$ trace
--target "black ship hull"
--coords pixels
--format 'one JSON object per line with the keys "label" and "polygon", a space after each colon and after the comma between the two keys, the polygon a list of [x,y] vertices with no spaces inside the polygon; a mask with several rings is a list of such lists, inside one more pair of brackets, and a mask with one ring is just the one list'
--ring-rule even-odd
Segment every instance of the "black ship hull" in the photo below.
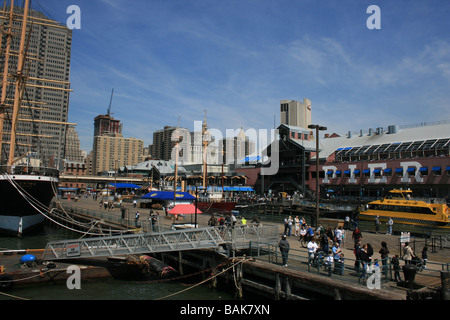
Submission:
{"label": "black ship hull", "polygon": [[0,175],[0,234],[11,235],[21,235],[35,228],[40,225],[45,221],[45,217],[41,212],[46,213],[58,187],[59,180],[58,177],[41,175]]}

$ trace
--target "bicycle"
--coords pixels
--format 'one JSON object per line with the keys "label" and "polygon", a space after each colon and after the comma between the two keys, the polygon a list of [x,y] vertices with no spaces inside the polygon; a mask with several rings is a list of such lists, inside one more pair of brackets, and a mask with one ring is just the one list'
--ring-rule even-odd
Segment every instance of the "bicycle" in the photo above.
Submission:
{"label": "bicycle", "polygon": [[313,236],[311,236],[305,235],[301,240],[300,238],[301,245],[303,248],[307,248],[308,243],[309,243]]}

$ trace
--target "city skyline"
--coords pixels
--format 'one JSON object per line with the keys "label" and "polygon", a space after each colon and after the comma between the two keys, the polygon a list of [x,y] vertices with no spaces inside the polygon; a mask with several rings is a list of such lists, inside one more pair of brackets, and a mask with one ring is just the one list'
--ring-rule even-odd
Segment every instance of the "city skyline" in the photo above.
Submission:
{"label": "city skyline", "polygon": [[[353,131],[396,124],[402,125],[450,118],[450,93],[447,89],[450,83],[450,22],[447,18],[450,11],[450,3],[443,1],[429,3],[425,1],[320,1],[207,1],[130,1],[108,0],[84,1],[49,0],[33,3],[35,9],[64,24],[70,15],[66,10],[71,4],[80,7],[81,29],[73,29],[71,80],[73,91],[70,98],[69,122],[75,122],[83,151],[92,150],[94,117],[107,113],[112,87],[114,91],[111,113],[124,124],[123,135],[144,140],[144,146],[152,144],[152,133],[168,125],[176,126],[180,116],[180,126],[193,130],[194,121],[202,121],[204,109],[208,110],[208,126],[220,130],[244,128],[269,129],[280,124],[280,101],[289,99],[301,101],[306,97],[312,101],[312,121],[328,127],[328,133]],[[373,4],[380,8],[381,29],[368,29],[367,22],[373,15],[366,10]]]}

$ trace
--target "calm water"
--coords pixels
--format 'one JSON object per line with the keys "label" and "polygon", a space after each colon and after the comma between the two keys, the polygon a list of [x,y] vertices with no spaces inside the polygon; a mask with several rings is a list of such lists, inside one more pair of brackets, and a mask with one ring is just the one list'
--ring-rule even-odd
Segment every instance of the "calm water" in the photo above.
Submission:
{"label": "calm water", "polygon": [[[9,294],[27,299],[36,300],[154,300],[188,288],[191,284],[186,284],[176,281],[168,281],[164,282],[152,281],[127,281],[112,279],[81,281],[81,290],[69,290],[64,283],[25,287],[26,288],[14,288]],[[28,234],[22,238],[12,237],[0,237],[0,250],[37,249],[44,249],[47,243],[54,240],[67,239],[75,239],[80,237],[80,235],[63,229],[55,228],[45,225],[42,229],[32,234]],[[228,292],[216,290],[203,285],[168,298],[174,300],[231,300],[235,297],[232,292]],[[7,297],[0,295],[0,300],[11,299]]]}

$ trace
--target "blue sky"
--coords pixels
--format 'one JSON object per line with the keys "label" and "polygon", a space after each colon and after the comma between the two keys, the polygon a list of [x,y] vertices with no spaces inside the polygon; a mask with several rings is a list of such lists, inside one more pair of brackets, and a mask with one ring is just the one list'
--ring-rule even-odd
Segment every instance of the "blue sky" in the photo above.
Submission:
{"label": "blue sky", "polygon": [[[320,0],[118,0],[33,0],[33,8],[40,9],[50,17],[65,24],[70,14],[66,13],[68,5],[78,5],[81,10],[81,30],[73,30],[71,74],[73,92],[70,101],[69,121],[78,124],[77,130],[84,150],[91,151],[93,138],[93,120],[97,115],[106,113],[113,87],[112,116],[123,121],[123,136],[143,139],[145,145],[152,144],[152,133],[166,125],[177,125],[179,116],[181,125],[193,131],[195,120],[201,121],[207,108],[209,126],[221,130],[243,128],[270,129],[279,124],[279,102],[285,99],[302,100],[306,97],[312,101],[312,121],[328,127],[328,133],[341,133],[396,124],[407,124],[450,119],[450,1]],[[381,30],[369,30],[365,24],[371,14],[366,13],[367,7],[374,4],[381,9]]]}

